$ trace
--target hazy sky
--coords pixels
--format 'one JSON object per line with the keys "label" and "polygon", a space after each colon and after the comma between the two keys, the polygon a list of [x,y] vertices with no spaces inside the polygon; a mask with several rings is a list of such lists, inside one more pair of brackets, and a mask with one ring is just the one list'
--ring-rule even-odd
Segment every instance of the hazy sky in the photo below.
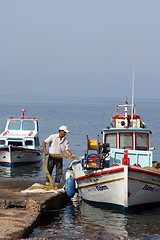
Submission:
{"label": "hazy sky", "polygon": [[160,90],[160,0],[50,0],[0,0],[0,70],[1,94],[29,95],[74,96],[101,96],[118,97],[131,96],[132,92],[133,67],[134,45],[134,32],[136,28],[135,81],[135,96],[138,98],[143,97],[160,98]]}

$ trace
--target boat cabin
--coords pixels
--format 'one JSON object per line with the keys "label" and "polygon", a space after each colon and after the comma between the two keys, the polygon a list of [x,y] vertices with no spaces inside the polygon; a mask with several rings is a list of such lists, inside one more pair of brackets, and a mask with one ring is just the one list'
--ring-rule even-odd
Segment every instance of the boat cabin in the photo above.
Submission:
{"label": "boat cabin", "polygon": [[32,149],[39,148],[40,145],[39,140],[39,133],[38,118],[25,118],[24,115],[24,109],[20,112],[22,112],[22,117],[20,118],[10,117],[7,121],[4,132],[1,133],[0,138],[0,146],[9,146],[9,145],[13,146],[30,148]]}
{"label": "boat cabin", "polygon": [[121,128],[115,128],[117,129],[112,128],[110,129],[104,129],[103,132],[103,142],[104,144],[107,143],[110,145],[110,148],[126,149],[133,150],[144,150],[149,151],[150,146],[149,145],[150,140],[149,142],[150,131],[146,129],[134,128],[127,128],[129,129]]}
{"label": "boat cabin", "polygon": [[[107,128],[103,130],[103,143],[109,143],[112,148],[124,149],[135,150],[140,150],[149,151],[150,146],[149,145],[150,139],[149,139],[151,131],[146,128],[146,127],[144,122],[142,122],[139,115],[135,115],[135,109],[132,105],[128,105],[128,102],[126,97],[124,105],[117,105],[116,112],[117,113],[112,116],[112,118],[111,122]],[[124,115],[119,113],[119,107],[124,107],[125,114]],[[128,114],[128,109],[129,107],[133,107],[131,113],[133,114]]]}
{"label": "boat cabin", "polygon": [[[151,131],[146,128],[145,123],[141,121],[140,116],[134,114],[135,110],[132,105],[128,105],[128,102],[126,97],[124,105],[118,105],[116,111],[116,115],[115,113],[112,117],[111,122],[107,128],[102,130],[103,138],[103,144],[109,144],[110,148],[110,157],[111,159],[110,164],[116,163],[121,164],[122,164],[122,159],[124,154],[124,150],[128,150],[128,154],[131,159],[132,164],[140,164],[144,166],[148,165],[151,166],[152,153],[150,150],[150,137]],[[118,113],[119,107],[120,107],[124,107],[125,111],[125,115]],[[128,108],[132,106],[132,110],[130,116],[128,113]]]}

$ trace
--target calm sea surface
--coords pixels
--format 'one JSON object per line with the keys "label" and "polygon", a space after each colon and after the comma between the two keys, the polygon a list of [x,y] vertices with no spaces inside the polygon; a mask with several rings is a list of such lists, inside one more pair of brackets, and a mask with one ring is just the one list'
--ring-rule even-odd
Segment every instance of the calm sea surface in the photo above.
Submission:
{"label": "calm sea surface", "polygon": [[[96,139],[98,134],[102,142],[101,130],[109,124],[112,115],[117,104],[123,104],[124,99],[106,98],[88,98],[56,97],[28,97],[0,96],[0,132],[2,132],[5,126],[7,117],[17,117],[21,116],[20,110],[25,107],[26,113],[26,117],[38,117],[40,129],[40,143],[51,134],[58,132],[59,126],[66,125],[70,131],[67,137],[70,143],[70,150],[78,157],[83,156],[86,149],[86,134],[91,139]],[[39,226],[33,232],[29,237],[34,237],[54,239],[113,239],[120,237],[126,239],[160,239],[160,206],[156,206],[143,210],[139,209],[131,212],[125,213],[119,210],[112,209],[101,206],[90,205],[79,199],[69,203],[59,210],[47,214]],[[136,114],[139,114],[146,125],[152,131],[150,147],[155,147],[153,154],[154,160],[160,161],[160,129],[159,125],[160,113],[160,99],[135,99],[136,109]],[[5,178],[26,178],[31,177],[37,179],[45,179],[45,173],[41,164],[20,167],[9,169],[11,168],[0,167],[0,179]],[[64,159],[64,170],[67,168],[72,159]]]}

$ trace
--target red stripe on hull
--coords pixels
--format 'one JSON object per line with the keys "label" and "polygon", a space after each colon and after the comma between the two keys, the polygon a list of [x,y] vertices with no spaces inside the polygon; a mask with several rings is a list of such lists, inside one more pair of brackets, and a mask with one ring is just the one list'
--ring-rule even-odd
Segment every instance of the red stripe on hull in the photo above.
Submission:
{"label": "red stripe on hull", "polygon": [[74,179],[76,180],[85,179],[86,178],[96,176],[110,173],[124,171],[124,167],[123,167],[116,169],[112,169],[100,172],[98,172],[87,175],[77,178]]}
{"label": "red stripe on hull", "polygon": [[141,172],[146,173],[152,175],[159,176],[160,178],[160,172],[153,172],[148,169],[148,171],[144,169],[140,168],[135,168],[131,167],[133,168],[129,168],[129,171]]}

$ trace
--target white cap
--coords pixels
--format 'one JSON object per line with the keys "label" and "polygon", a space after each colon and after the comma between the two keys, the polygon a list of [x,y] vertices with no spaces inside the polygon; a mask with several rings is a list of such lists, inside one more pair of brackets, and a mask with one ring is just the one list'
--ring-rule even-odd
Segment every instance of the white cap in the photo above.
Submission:
{"label": "white cap", "polygon": [[66,133],[70,133],[69,132],[66,126],[62,126],[58,128],[60,129],[58,130],[62,130],[66,132]]}

